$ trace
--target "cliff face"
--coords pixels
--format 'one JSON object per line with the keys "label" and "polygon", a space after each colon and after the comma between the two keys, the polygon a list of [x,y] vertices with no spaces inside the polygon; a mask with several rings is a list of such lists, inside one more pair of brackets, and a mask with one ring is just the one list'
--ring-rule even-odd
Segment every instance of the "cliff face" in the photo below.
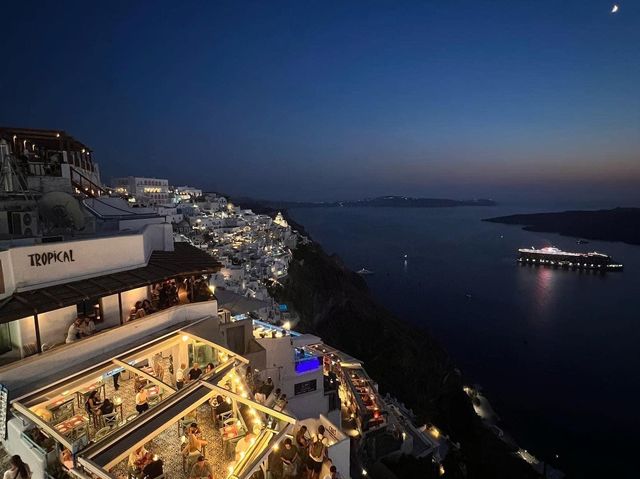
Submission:
{"label": "cliff face", "polygon": [[[429,337],[415,334],[382,307],[374,302],[363,279],[341,265],[336,258],[328,257],[316,246],[307,245],[296,249],[282,297],[291,301],[304,321],[300,328],[315,332],[332,345],[364,361],[368,370],[385,390],[404,400],[411,398],[420,402],[421,406],[416,412],[430,418],[436,411],[435,403],[447,388],[460,389],[461,384],[457,376],[451,373],[452,367],[446,353]],[[418,399],[415,395],[416,390],[420,395]]]}
{"label": "cliff face", "polygon": [[300,245],[295,251],[284,286],[271,291],[278,301],[290,304],[301,315],[301,324],[296,326],[296,330],[317,334],[330,344],[363,361],[370,376],[379,383],[381,394],[390,393],[412,408],[421,422],[432,421],[463,446],[460,453],[453,452],[446,461],[447,477],[490,478],[537,477],[529,466],[510,455],[508,447],[482,426],[462,388],[462,379],[445,350],[427,333],[398,319],[375,300],[361,277],[349,270],[335,257],[326,255],[317,244]]}

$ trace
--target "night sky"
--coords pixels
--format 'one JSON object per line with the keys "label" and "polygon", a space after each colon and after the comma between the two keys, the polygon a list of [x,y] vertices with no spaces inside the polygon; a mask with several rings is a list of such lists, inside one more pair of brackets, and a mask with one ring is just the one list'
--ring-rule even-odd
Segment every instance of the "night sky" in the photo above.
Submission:
{"label": "night sky", "polygon": [[121,175],[168,177],[173,184],[188,184],[235,194],[272,199],[346,199],[385,194],[428,196],[550,199],[603,198],[640,203],[640,2],[620,1],[620,12],[609,14],[613,3],[601,0],[417,1],[317,1],[85,2],[10,2],[2,7],[1,37],[3,66],[0,81],[0,125],[62,129],[91,146],[106,180]]}

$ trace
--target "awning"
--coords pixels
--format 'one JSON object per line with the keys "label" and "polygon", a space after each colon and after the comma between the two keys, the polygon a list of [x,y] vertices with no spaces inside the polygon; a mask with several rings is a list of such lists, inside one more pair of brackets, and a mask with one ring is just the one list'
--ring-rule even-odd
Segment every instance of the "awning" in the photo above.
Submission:
{"label": "awning", "polygon": [[233,315],[256,311],[269,306],[269,302],[248,297],[220,288],[216,288],[215,294],[218,301],[218,307],[228,309],[231,313]]}
{"label": "awning", "polygon": [[186,243],[175,243],[173,251],[154,251],[145,267],[94,277],[88,279],[16,293],[0,302],[0,324],[73,305],[83,301],[107,296],[178,277],[206,274],[213,274],[219,270],[221,266],[211,255]]}

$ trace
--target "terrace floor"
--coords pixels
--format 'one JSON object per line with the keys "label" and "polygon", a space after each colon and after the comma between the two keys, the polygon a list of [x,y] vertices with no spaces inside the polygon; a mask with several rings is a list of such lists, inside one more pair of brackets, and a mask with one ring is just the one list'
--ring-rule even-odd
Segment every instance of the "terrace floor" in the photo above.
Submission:
{"label": "terrace floor", "polygon": [[[176,423],[147,443],[144,447],[151,453],[159,456],[164,464],[164,475],[173,479],[187,479],[189,470],[184,471],[183,466],[181,450],[183,446],[181,442],[181,437],[178,432],[178,424]],[[196,421],[202,432],[202,439],[207,440],[205,456],[213,470],[213,475],[215,479],[228,477],[228,464],[233,459],[231,450],[230,456],[225,457],[223,441],[219,431],[213,424],[210,407],[207,403],[197,408]],[[128,477],[128,467],[127,458],[115,466],[110,472],[117,477]]]}

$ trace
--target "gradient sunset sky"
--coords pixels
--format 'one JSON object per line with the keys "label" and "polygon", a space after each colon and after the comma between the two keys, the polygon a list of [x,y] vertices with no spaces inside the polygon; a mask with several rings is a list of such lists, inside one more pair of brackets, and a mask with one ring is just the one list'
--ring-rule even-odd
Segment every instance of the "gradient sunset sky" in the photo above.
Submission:
{"label": "gradient sunset sky", "polygon": [[0,77],[0,125],[62,129],[93,147],[105,180],[120,175],[168,177],[172,182],[261,198],[310,200],[345,199],[387,194],[454,197],[609,198],[640,203],[640,2],[620,2],[620,12],[610,15],[612,2],[596,0],[454,1],[264,1],[248,2],[11,2],[3,7],[3,73]]}

